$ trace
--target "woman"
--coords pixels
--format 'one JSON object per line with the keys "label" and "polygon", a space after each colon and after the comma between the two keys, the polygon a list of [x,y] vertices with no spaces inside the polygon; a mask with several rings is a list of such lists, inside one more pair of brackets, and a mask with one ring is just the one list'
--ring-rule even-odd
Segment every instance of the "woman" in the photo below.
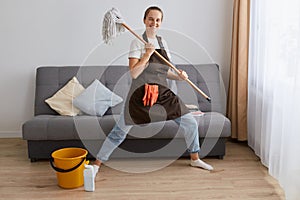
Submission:
{"label": "woman", "polygon": [[132,84],[123,110],[117,123],[104,142],[102,147],[97,155],[97,159],[94,163],[95,172],[97,173],[99,168],[103,162],[107,161],[113,150],[123,142],[127,134],[134,124],[141,124],[166,120],[173,120],[183,128],[184,134],[191,160],[191,166],[202,168],[208,170],[213,170],[213,167],[199,159],[199,154],[200,149],[199,145],[198,126],[196,121],[183,103],[167,86],[166,78],[177,80],[186,80],[189,76],[183,71],[178,75],[171,71],[169,67],[165,65],[161,59],[154,53],[155,49],[163,56],[169,60],[169,56],[166,50],[167,46],[166,42],[160,37],[156,35],[157,31],[160,27],[163,17],[163,13],[160,8],[153,6],[148,8],[145,12],[143,21],[146,29],[143,37],[148,43],[145,45],[136,39],[132,42],[129,57],[129,61],[130,73],[132,77]]}

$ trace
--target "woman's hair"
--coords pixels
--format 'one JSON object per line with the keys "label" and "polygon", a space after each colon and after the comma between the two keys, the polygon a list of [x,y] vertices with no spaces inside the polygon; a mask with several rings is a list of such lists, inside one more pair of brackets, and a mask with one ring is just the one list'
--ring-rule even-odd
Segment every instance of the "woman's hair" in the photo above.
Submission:
{"label": "woman's hair", "polygon": [[144,15],[144,21],[151,10],[156,10],[160,12],[161,12],[162,17],[161,20],[163,19],[163,12],[159,7],[155,6],[150,6],[152,7],[148,7],[145,12]]}

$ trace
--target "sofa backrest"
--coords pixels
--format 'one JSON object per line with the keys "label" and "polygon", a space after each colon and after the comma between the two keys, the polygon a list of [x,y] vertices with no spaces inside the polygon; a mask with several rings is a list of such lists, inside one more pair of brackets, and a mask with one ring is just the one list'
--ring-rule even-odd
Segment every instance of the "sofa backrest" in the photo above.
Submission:
{"label": "sofa backrest", "polygon": [[[37,68],[36,75],[35,102],[35,107],[34,115],[50,114],[59,115],[45,103],[45,100],[53,95],[69,81],[72,77],[76,76],[81,84],[85,87],[87,87],[96,79],[100,80],[108,88],[120,96],[125,100],[130,86],[131,80],[128,66],[118,65],[111,66],[42,66]],[[220,80],[219,67],[215,64],[204,64],[199,65],[177,65],[178,69],[183,69],[188,73],[189,79],[212,99],[211,104],[197,92],[187,83],[184,81],[176,81],[176,86],[175,91],[186,104],[198,104],[200,109],[205,112],[214,111],[224,113],[225,109],[225,105],[224,98],[221,98]],[[123,104],[120,104],[107,111],[107,114],[120,113]]]}

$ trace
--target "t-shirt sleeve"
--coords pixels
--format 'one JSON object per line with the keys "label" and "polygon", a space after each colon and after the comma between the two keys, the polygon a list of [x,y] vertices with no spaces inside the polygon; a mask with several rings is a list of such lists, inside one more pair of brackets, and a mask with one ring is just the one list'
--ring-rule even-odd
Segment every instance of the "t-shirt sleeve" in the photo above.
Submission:
{"label": "t-shirt sleeve", "polygon": [[131,42],[130,49],[129,53],[128,58],[136,58],[140,59],[142,57],[143,51],[143,46],[141,42],[139,40],[135,39]]}

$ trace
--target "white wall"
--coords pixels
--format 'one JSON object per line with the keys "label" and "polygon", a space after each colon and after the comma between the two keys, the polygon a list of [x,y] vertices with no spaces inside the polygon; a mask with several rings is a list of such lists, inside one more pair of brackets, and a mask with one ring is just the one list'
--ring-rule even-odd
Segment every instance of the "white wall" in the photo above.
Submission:
{"label": "white wall", "polygon": [[[128,25],[135,30],[143,29],[142,18],[145,9],[150,5],[157,5],[161,7],[165,14],[162,28],[172,33],[171,41],[165,36],[171,49],[174,48],[175,59],[178,54],[188,58],[192,62],[207,62],[203,55],[198,57],[197,52],[201,49],[207,51],[212,60],[220,65],[226,89],[228,84],[230,57],[231,35],[233,0],[199,0],[177,1],[169,0],[149,2],[145,0],[90,0],[86,1],[78,0],[0,0],[0,65],[1,69],[0,80],[1,103],[0,108],[1,113],[0,120],[0,137],[10,137],[21,136],[21,124],[33,117],[35,71],[36,67],[42,65],[80,65],[84,63],[91,50],[100,44],[100,49],[113,48],[102,45],[100,32],[102,24],[103,15],[112,7],[117,7]],[[125,44],[128,49],[129,42],[123,40],[122,45],[117,42],[123,39],[120,37],[114,44],[114,48],[122,49]],[[109,57],[115,58],[114,51],[107,51],[106,55],[96,54],[99,60]],[[187,39],[191,48],[187,50],[187,46],[179,42]]]}

